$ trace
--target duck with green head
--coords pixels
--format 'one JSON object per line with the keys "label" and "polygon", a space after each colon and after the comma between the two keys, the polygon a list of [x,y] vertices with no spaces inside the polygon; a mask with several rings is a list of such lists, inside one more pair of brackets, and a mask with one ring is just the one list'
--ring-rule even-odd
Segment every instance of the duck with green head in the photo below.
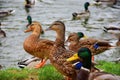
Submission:
{"label": "duck with green head", "polygon": [[[25,26],[27,27],[33,23],[38,23],[39,25],[39,22],[37,21],[32,21],[32,18],[29,14],[27,17],[28,24]],[[43,28],[41,33],[44,34],[44,31]]]}
{"label": "duck with green head", "polygon": [[[78,52],[78,50],[82,47],[86,47],[90,49],[92,53],[93,56],[101,53],[104,52],[104,51],[109,49],[113,47],[114,46],[110,45],[108,41],[96,39],[91,38],[87,38],[85,36],[83,33],[84,32],[76,32],[78,33],[73,32],[72,34],[71,32],[66,41],[66,42],[71,44],[68,45],[68,48],[73,51]],[[81,39],[81,38],[85,38],[87,39]],[[93,59],[94,61],[94,58]]]}
{"label": "duck with green head", "polygon": [[[84,68],[88,69],[89,70],[90,70],[88,74],[89,75],[84,78],[86,79],[82,78],[84,79],[77,79],[80,80],[120,80],[120,76],[118,76],[105,72],[99,72],[101,71],[97,72],[91,72],[91,68],[92,62],[91,61],[92,57],[91,59],[92,54],[91,56],[91,51],[87,48],[85,47],[80,48],[78,51],[79,52],[75,54],[71,57],[67,59],[68,62],[77,61],[75,60],[79,61],[80,61],[80,62]],[[81,76],[83,74],[79,74],[77,77]],[[75,64],[74,66],[76,66]]]}
{"label": "duck with green head", "polygon": [[90,3],[89,2],[85,2],[84,7],[85,11],[80,13],[75,12],[73,13],[72,14],[73,18],[71,19],[75,20],[83,18],[87,19],[85,18],[89,18],[90,14],[90,12],[88,8],[90,5]]}

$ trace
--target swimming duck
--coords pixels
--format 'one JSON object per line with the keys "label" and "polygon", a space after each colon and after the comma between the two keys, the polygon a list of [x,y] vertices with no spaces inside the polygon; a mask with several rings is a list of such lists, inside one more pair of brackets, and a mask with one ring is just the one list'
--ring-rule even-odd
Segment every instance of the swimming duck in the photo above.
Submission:
{"label": "swimming duck", "polygon": [[69,50],[66,49],[64,45],[65,39],[65,24],[61,21],[56,21],[52,23],[50,27],[45,30],[47,31],[48,30],[52,30],[56,32],[57,34],[57,35],[54,46],[53,47],[51,50],[50,55],[49,53],[49,58],[52,65],[62,74],[67,77],[67,80],[78,80],[76,79],[77,73],[77,72],[75,68],[74,68],[70,62],[66,61],[66,59],[70,57],[74,54],[76,53],[76,52]]}
{"label": "swimming duck", "polygon": [[95,0],[96,4],[104,4],[110,6],[108,5],[112,6],[110,5],[115,5],[117,2],[117,0]]}
{"label": "swimming duck", "polygon": [[25,0],[25,8],[31,8],[34,4],[35,6],[35,0],[32,1],[34,2],[32,2],[29,0]]}
{"label": "swimming duck", "polygon": [[40,39],[40,36],[42,31],[42,27],[40,23],[39,24],[36,22],[37,23],[33,22],[35,23],[31,23],[31,25],[29,25],[27,30],[25,30],[25,32],[29,32],[32,31],[32,34],[26,38],[23,44],[23,47],[25,51],[32,55],[41,59],[41,63],[35,66],[37,68],[39,68],[43,66],[49,57],[48,54],[49,56],[50,51],[53,46],[54,42],[49,40],[44,39]]}
{"label": "swimming duck", "polygon": [[1,28],[1,21],[0,23],[0,37],[6,37],[6,35],[5,30],[4,32]]}
{"label": "swimming duck", "polygon": [[[26,26],[27,28],[30,24],[34,23],[38,23],[39,25],[39,22],[37,21],[32,21],[32,17],[29,15],[27,16],[28,24]],[[41,34],[44,34],[44,31],[43,28]]]}
{"label": "swimming duck", "polygon": [[[88,73],[86,72],[84,73],[88,76],[82,77],[84,78],[79,79],[79,76],[83,76],[84,75],[80,74],[77,76],[77,80],[120,80],[120,76],[115,75],[105,72],[97,71],[99,72],[91,72],[91,60],[92,56],[91,58],[92,55],[90,49],[85,47],[80,48],[78,51],[79,52],[75,54],[71,57],[67,59],[67,61],[72,62],[78,60],[76,61],[80,61],[80,63],[81,63],[83,67],[87,69]],[[75,66],[77,65],[72,65]]]}
{"label": "swimming duck", "polygon": [[116,27],[112,26],[114,27],[111,26],[111,27],[106,28],[108,27],[104,27],[104,31],[107,32],[108,32],[115,35],[118,39],[117,43],[116,41],[116,46],[120,46],[120,35],[119,37],[120,33],[120,28]]}
{"label": "swimming duck", "polygon": [[16,11],[14,10],[9,10],[7,11],[0,11],[0,17],[4,17],[12,14]]}
{"label": "swimming duck", "polygon": [[83,18],[89,18],[90,14],[90,10],[89,12],[88,8],[90,5],[89,1],[88,3],[87,1],[84,5],[85,11],[80,13],[75,12],[73,13],[72,14],[73,18],[71,19],[75,20]]}
{"label": "swimming duck", "polygon": [[81,32],[74,33],[76,32],[72,33],[69,35],[67,40],[65,41],[70,43],[70,45],[68,46],[70,50],[72,50],[76,52],[82,47],[86,47],[90,49],[92,53],[92,55],[96,55],[105,51],[106,50],[107,50],[113,47],[114,46],[110,45],[108,41],[93,39],[94,38],[89,38],[81,40],[82,37],[84,37],[84,34]]}

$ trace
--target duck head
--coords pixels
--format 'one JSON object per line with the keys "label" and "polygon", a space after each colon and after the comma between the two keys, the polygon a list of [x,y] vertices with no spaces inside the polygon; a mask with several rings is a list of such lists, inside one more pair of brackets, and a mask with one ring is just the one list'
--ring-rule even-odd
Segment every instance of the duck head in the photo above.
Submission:
{"label": "duck head", "polygon": [[92,55],[90,50],[88,48],[84,47],[81,48],[77,51],[79,52],[75,54],[71,57],[66,60],[71,62],[77,60],[79,60],[79,62],[81,62],[83,67],[89,69],[91,69],[91,62],[92,64],[91,59]]}
{"label": "duck head", "polygon": [[43,31],[42,28],[41,24],[37,23],[39,22],[35,22],[31,24],[30,24],[26,30],[23,32],[27,33],[25,32],[29,32],[33,31],[37,33],[41,33]]}
{"label": "duck head", "polygon": [[79,39],[83,38],[87,38],[87,36],[86,36],[81,32],[74,33],[76,32],[72,33],[69,35],[67,40],[65,41],[68,42],[75,41],[79,41]]}
{"label": "duck head", "polygon": [[60,45],[60,46],[64,47],[65,37],[65,24],[61,21],[54,21],[49,28],[48,28],[44,31],[52,30],[56,32],[57,34],[55,42],[56,42],[56,45]]}
{"label": "duck head", "polygon": [[32,17],[29,15],[27,17],[28,23],[27,27],[28,26],[32,23]]}
{"label": "duck head", "polygon": [[88,11],[88,6],[89,8],[90,4],[89,2],[85,2],[84,5],[85,11]]}

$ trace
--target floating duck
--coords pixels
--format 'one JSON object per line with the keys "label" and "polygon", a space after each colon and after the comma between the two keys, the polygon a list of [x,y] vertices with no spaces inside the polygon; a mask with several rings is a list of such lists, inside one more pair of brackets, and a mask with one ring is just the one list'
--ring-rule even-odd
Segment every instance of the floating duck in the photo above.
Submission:
{"label": "floating duck", "polygon": [[[115,75],[105,72],[97,71],[99,72],[91,72],[91,62],[92,64],[91,60],[92,56],[91,58],[92,55],[90,50],[88,49],[90,48],[83,47],[78,50],[78,53],[75,54],[71,57],[66,60],[69,62],[75,61],[74,62],[77,60],[78,61],[79,60],[80,61],[79,65],[81,63],[83,67],[87,69],[86,72],[84,70],[84,74],[86,74],[86,76],[82,75],[82,72],[80,75],[79,73],[76,80],[120,80],[120,76]],[[80,77],[80,76],[84,76],[85,77]],[[72,66],[77,66],[75,65],[74,65]]]}
{"label": "floating duck", "polygon": [[90,10],[89,12],[88,8],[90,5],[89,1],[88,3],[87,1],[84,5],[85,11],[80,13],[75,12],[73,13],[72,14],[73,18],[71,19],[75,20],[83,18],[89,18],[90,14]]}
{"label": "floating duck", "polygon": [[25,8],[31,8],[34,4],[35,6],[35,0],[32,1],[34,2],[32,2],[29,0],[25,0]]}
{"label": "floating duck", "polygon": [[116,41],[116,46],[120,46],[120,28],[118,27],[113,27],[115,26],[111,27],[113,26],[109,27],[104,27],[104,31],[115,35],[118,39],[117,43]]}
{"label": "floating duck", "polygon": [[97,6],[97,4],[100,5],[104,4],[105,5],[111,6],[116,4],[117,2],[117,0],[95,0],[96,4]]}
{"label": "floating duck", "polygon": [[[37,21],[32,21],[32,17],[29,15],[27,16],[28,24],[26,26],[27,28],[30,24],[34,23],[38,23],[39,25],[39,22]],[[43,28],[41,33],[44,34],[44,31]]]}
{"label": "floating duck", "polygon": [[65,79],[70,80],[78,80],[76,79],[77,73],[76,69],[72,66],[72,64],[65,60],[68,58],[72,56],[72,55],[76,53],[76,52],[69,50],[66,49],[64,45],[65,39],[65,24],[61,21],[56,21],[52,23],[50,27],[45,30],[52,30],[56,32],[57,34],[57,35],[54,46],[53,47],[50,52],[49,58],[52,65],[61,73],[68,78]]}
{"label": "floating duck", "polygon": [[29,32],[32,31],[32,34],[26,38],[23,44],[23,47],[25,51],[32,55],[41,59],[41,60],[40,64],[36,65],[36,68],[39,68],[43,66],[49,57],[49,52],[50,54],[51,49],[53,46],[54,42],[49,40],[44,39],[40,39],[40,36],[42,31],[42,27],[40,23],[36,22],[32,23],[31,22],[31,25],[29,25],[27,30],[25,30],[25,32]]}
{"label": "floating duck", "polygon": [[6,35],[5,30],[4,32],[1,28],[1,21],[0,23],[0,37],[6,37]]}
{"label": "floating duck", "polygon": [[9,10],[7,11],[0,11],[0,17],[4,17],[12,14],[16,11],[14,10]]}

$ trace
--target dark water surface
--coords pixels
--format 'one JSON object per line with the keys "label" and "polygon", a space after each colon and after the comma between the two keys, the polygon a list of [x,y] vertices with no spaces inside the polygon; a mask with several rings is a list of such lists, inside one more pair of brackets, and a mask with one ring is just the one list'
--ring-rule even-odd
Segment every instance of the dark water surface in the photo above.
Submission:
{"label": "dark water surface", "polygon": [[[80,31],[84,32],[87,36],[100,39],[112,39],[111,41],[115,43],[117,39],[117,38],[110,34],[103,31],[103,26],[113,25],[118,26],[120,27],[120,9],[117,9],[110,7],[105,6],[101,7],[90,6],[89,9],[91,13],[91,15],[87,23],[83,20],[72,20],[72,15],[70,15],[74,12],[79,12],[84,10],[83,6],[86,1],[92,2],[92,0],[42,0],[44,1],[36,0],[35,6],[29,10],[29,13],[25,10],[24,5],[24,0],[0,0],[0,10],[7,10],[11,9],[15,10],[15,13],[12,15],[6,17],[0,18],[0,22],[3,24],[2,28],[6,33],[7,37],[5,38],[0,38],[0,43],[2,43],[2,45],[0,47],[0,64],[4,66],[5,67],[16,66],[18,61],[30,57],[30,55],[24,51],[23,47],[23,43],[24,39],[31,33],[26,33],[25,35],[24,31],[26,28],[27,21],[26,18],[28,14],[32,16],[34,22],[35,21],[39,21],[42,25],[45,30],[53,21],[59,20],[64,21],[64,22],[66,26],[66,37],[68,36],[70,32],[76,32]],[[116,58],[120,57],[120,48],[116,48],[103,52],[105,53],[96,56],[96,59],[99,60],[113,60]],[[51,40],[55,40],[55,32],[51,31],[49,31],[42,35],[42,38],[51,39]]]}

